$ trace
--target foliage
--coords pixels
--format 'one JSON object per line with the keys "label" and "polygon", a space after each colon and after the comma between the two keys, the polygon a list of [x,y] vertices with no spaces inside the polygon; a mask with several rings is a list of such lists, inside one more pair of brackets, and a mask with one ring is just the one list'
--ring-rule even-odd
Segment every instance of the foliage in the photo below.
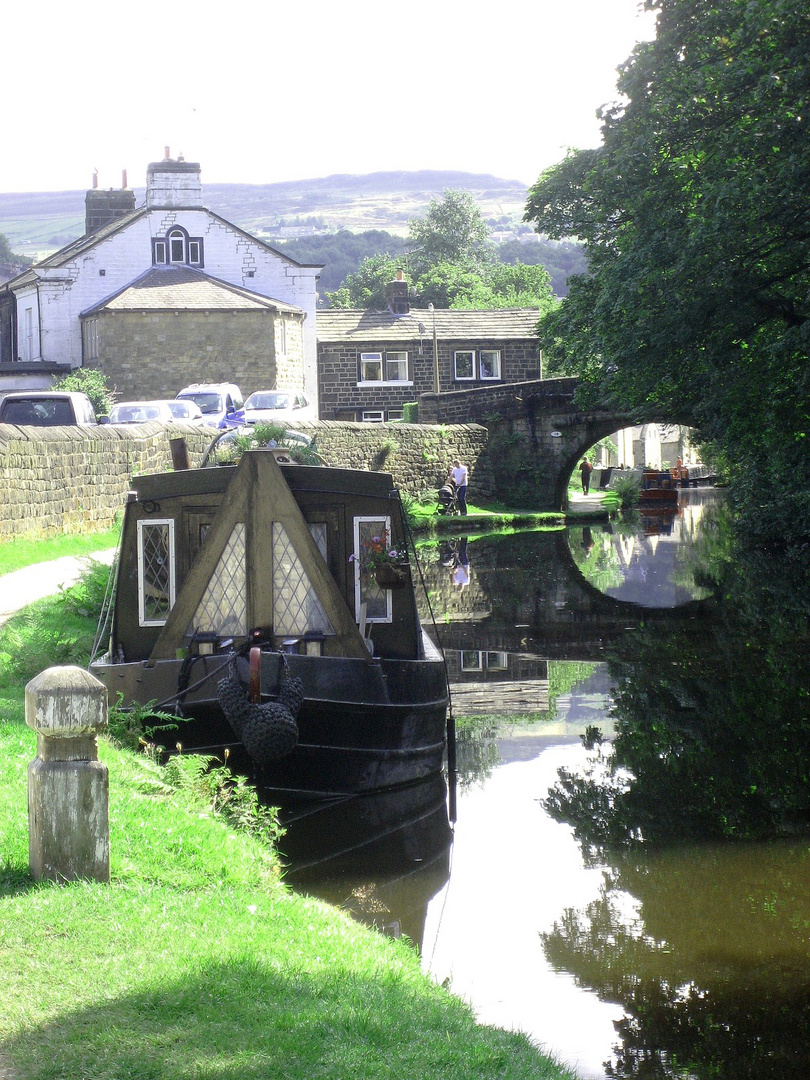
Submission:
{"label": "foliage", "polygon": [[404,239],[384,230],[369,230],[357,233],[342,229],[336,233],[316,236],[306,236],[278,242],[274,241],[274,246],[298,261],[307,264],[324,264],[318,280],[318,290],[321,295],[338,290],[341,285],[350,275],[354,274],[365,259],[387,253],[393,258],[402,257],[405,247]]}
{"label": "foliage", "polygon": [[89,618],[97,622],[101,614],[110,586],[111,567],[102,562],[88,558],[78,580],[73,586],[59,586],[59,599],[66,609],[77,615]]}
{"label": "foliage", "polygon": [[525,265],[541,265],[548,271],[554,295],[560,297],[565,296],[568,291],[568,279],[577,274],[586,273],[587,265],[582,245],[576,241],[555,241],[548,238],[534,236],[534,242],[529,242],[518,239],[503,241],[496,246],[495,253],[500,261],[507,264],[521,263]]}
{"label": "foliage", "polygon": [[[810,718],[804,672],[810,636],[810,598],[803,558],[742,550],[720,527],[705,533],[714,568],[715,598],[701,603],[700,619],[655,619],[610,647],[607,654],[614,690],[616,736],[612,748],[599,747],[585,775],[562,773],[546,804],[552,815],[571,824],[586,847],[678,843],[688,839],[707,841],[757,839],[810,830],[810,804],[807,781],[810,770]],[[704,559],[700,585],[709,584],[709,563]]]}
{"label": "foliage", "polygon": [[373,573],[378,569],[385,566],[400,566],[408,562],[408,554],[405,548],[396,548],[389,545],[388,531],[384,529],[378,534],[362,542],[363,549],[358,556],[353,553],[349,556],[349,563],[359,562],[361,573]]}
{"label": "foliage", "polygon": [[403,422],[408,423],[418,423],[418,401],[416,402],[405,402],[403,405]]}
{"label": "foliage", "polygon": [[489,228],[470,192],[447,189],[440,200],[433,198],[424,214],[409,221],[409,240],[413,263],[417,270],[443,263],[480,264],[491,260],[492,252],[489,237]]}
{"label": "foliage", "polygon": [[27,537],[11,539],[0,544],[0,575],[37,563],[55,559],[64,556],[75,556],[84,555],[115,547],[120,534],[120,520],[111,528],[102,532],[83,534],[62,534],[44,539],[38,539]]}
{"label": "foliage", "polygon": [[[786,0],[721,0],[709,6],[700,0],[647,0],[646,8],[658,13],[657,40],[640,45],[620,70],[618,88],[625,100],[602,110],[604,144],[597,149],[575,152],[541,176],[530,192],[525,216],[553,238],[578,237],[585,241],[590,275],[573,279],[567,300],[544,320],[540,337],[548,359],[568,370],[581,371],[605,406],[621,404],[684,420],[724,447],[733,468],[733,489],[759,539],[810,535],[807,433],[810,416],[810,365],[808,361],[808,296],[810,292],[810,235],[805,222],[810,188],[810,12]],[[760,513],[764,489],[773,495],[767,514]]]}
{"label": "foliage", "polygon": [[349,274],[340,289],[328,294],[330,304],[337,308],[386,309],[385,290],[399,268],[407,271],[421,307],[431,303],[438,308],[492,309],[501,308],[537,308],[542,315],[554,306],[550,275],[543,266],[517,262],[503,263],[497,260],[488,241],[489,229],[469,192],[447,190],[441,202],[434,199],[423,217],[414,219],[409,223],[412,245],[407,257],[381,253],[366,258],[355,273]]}
{"label": "foliage", "polygon": [[89,397],[97,416],[108,416],[117,398],[117,394],[108,384],[106,378],[101,371],[91,368],[82,367],[60,378],[54,382],[53,389],[69,392],[83,392]]}
{"label": "foliage", "polygon": [[386,252],[366,257],[355,272],[348,275],[339,289],[326,294],[330,304],[333,308],[350,309],[357,308],[383,310],[386,306],[385,289],[388,283],[395,277],[397,270],[402,269],[407,265],[405,259],[393,257]]}
{"label": "foliage", "polygon": [[33,259],[29,257],[16,254],[12,251],[7,238],[4,234],[0,233],[0,266],[25,268],[32,264]]}
{"label": "foliage", "polygon": [[613,482],[612,489],[617,495],[622,508],[631,508],[637,505],[640,497],[641,485],[640,479],[635,476],[617,476]]}

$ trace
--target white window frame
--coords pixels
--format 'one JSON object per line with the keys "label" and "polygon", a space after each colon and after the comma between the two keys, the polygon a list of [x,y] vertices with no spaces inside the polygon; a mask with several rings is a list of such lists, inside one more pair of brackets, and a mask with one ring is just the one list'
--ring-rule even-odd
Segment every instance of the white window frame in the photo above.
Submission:
{"label": "white window frame", "polygon": [[501,650],[487,650],[485,653],[486,670],[499,671],[503,671],[508,670],[508,652]]}
{"label": "white window frame", "polygon": [[176,596],[175,521],[171,518],[147,518],[137,521],[138,601],[140,626],[165,626],[166,619],[158,620],[146,618],[145,611],[144,567],[143,550],[143,534],[146,527],[167,526],[168,534],[167,544],[169,563],[168,571],[169,583],[169,612],[174,607]]}
{"label": "white window frame", "polygon": [[[360,353],[360,376],[358,384],[361,385],[368,384],[377,385],[382,382],[383,366],[383,354],[379,352]],[[367,372],[366,364],[375,364],[379,365],[380,378],[372,378]]]}
{"label": "white window frame", "polygon": [[483,671],[484,668],[482,651],[476,650],[459,650],[459,667],[461,671]]}
{"label": "white window frame", "polygon": [[[384,528],[390,544],[391,532],[391,516],[382,517],[378,515],[353,517],[353,552],[355,557],[352,564],[354,569],[355,605],[355,618],[359,625],[361,617],[361,606],[365,599],[363,587],[363,578],[366,577],[366,585],[372,580],[368,575],[361,575],[361,560],[365,551],[361,541],[361,525],[368,523],[373,523],[380,526],[380,533]],[[390,589],[380,589],[374,580],[373,589],[376,594],[382,593],[385,598],[385,616],[366,616],[366,623],[392,623],[392,594]]]}
{"label": "white window frame", "polygon": [[[454,361],[454,381],[474,381],[476,377],[476,354],[474,350],[456,350],[453,355]],[[467,375],[460,375],[458,372],[458,362],[460,356],[470,357],[471,367],[471,374]]]}
{"label": "white window frame", "polygon": [[361,422],[368,423],[385,423],[385,417],[384,410],[379,409],[377,410],[363,410],[361,414]]}
{"label": "white window frame", "polygon": [[[408,378],[409,370],[409,356],[407,350],[393,350],[389,352],[360,352],[360,362],[358,387],[402,387],[413,386],[413,380]],[[400,364],[404,362],[406,378],[402,379],[389,377],[388,370],[389,357],[397,357],[391,363]],[[379,378],[373,378],[366,365],[371,366],[373,364],[378,365]]]}
{"label": "white window frame", "polygon": [[[409,359],[408,352],[404,350],[393,350],[385,353],[385,357],[384,374],[386,383],[394,383],[398,385],[404,385],[408,384]],[[404,377],[400,377],[392,374],[389,365],[396,365],[397,369],[404,364]]]}
{"label": "white window frame", "polygon": [[[169,263],[173,265],[187,265],[187,238],[185,232],[179,228],[175,228],[170,230],[167,236]],[[174,250],[175,244],[179,244],[181,257],[175,258]]]}
{"label": "white window frame", "polygon": [[404,410],[400,408],[387,409],[386,416],[388,421],[395,420],[399,420],[403,419],[404,414]]}
{"label": "white window frame", "polygon": [[159,239],[154,241],[154,260],[156,265],[165,265],[168,261],[166,240]]}
{"label": "white window frame", "polygon": [[[482,381],[500,381],[502,377],[501,372],[501,351],[497,349],[480,349],[478,355],[478,362],[479,376]],[[495,361],[493,365],[497,372],[496,374],[488,375],[484,375],[484,368],[483,364],[485,355],[495,357]]]}

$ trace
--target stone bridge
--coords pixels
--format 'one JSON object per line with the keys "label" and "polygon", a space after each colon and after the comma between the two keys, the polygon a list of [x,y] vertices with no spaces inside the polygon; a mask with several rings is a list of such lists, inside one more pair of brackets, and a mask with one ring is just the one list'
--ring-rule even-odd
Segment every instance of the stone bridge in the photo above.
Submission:
{"label": "stone bridge", "polygon": [[[419,422],[426,424],[481,424],[489,430],[489,444],[476,465],[482,476],[491,477],[493,489],[482,494],[498,496],[518,507],[531,507],[538,510],[557,511],[565,508],[569,478],[585,451],[601,440],[619,429],[641,423],[689,423],[685,419],[600,409],[584,410],[575,403],[578,378],[555,378],[421,395],[419,399]],[[475,474],[473,470],[471,485],[475,491]]]}

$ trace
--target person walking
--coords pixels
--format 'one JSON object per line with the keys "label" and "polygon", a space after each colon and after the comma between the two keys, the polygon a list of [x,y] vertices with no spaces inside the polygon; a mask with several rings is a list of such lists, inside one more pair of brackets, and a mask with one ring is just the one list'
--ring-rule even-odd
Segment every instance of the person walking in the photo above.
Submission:
{"label": "person walking", "polygon": [[451,471],[451,475],[456,485],[456,498],[458,507],[461,514],[467,516],[466,496],[468,484],[468,471],[466,466],[461,464],[460,460],[456,460]]}
{"label": "person walking", "polygon": [[581,481],[583,494],[587,495],[589,492],[590,479],[593,466],[584,457],[578,466],[581,474]]}

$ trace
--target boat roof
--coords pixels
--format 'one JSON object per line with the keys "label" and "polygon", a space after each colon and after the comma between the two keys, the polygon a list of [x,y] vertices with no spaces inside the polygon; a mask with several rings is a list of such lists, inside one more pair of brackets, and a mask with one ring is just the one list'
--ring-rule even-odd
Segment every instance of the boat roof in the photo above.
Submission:
{"label": "boat roof", "polygon": [[[279,466],[291,491],[304,491],[386,498],[394,487],[392,474],[365,470],[292,464]],[[237,471],[232,465],[216,467],[139,475],[132,478],[131,487],[137,494],[139,501],[154,499],[221,493],[226,489]],[[270,452],[260,449],[245,452],[249,454],[262,454]]]}

